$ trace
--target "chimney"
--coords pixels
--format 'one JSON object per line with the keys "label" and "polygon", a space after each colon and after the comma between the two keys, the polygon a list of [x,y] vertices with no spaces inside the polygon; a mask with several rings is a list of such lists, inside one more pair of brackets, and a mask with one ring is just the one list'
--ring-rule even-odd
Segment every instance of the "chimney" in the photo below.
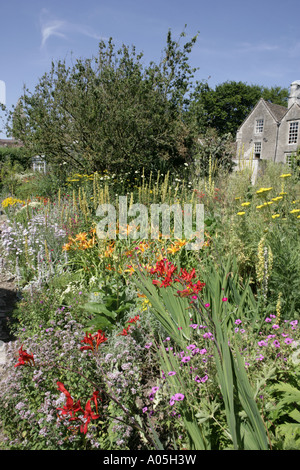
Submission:
{"label": "chimney", "polygon": [[300,105],[300,80],[295,80],[290,86],[290,94],[288,100],[288,108],[290,108],[294,103],[298,103],[296,104]]}

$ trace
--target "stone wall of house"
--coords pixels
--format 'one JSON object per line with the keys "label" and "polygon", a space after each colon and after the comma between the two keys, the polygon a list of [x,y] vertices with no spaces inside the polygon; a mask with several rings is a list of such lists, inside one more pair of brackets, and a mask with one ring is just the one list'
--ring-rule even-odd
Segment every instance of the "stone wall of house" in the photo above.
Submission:
{"label": "stone wall of house", "polygon": [[[283,118],[281,122],[279,130],[278,143],[276,155],[276,162],[286,163],[286,156],[297,151],[297,149],[300,145],[300,107],[295,103],[287,112]],[[298,121],[298,134],[297,143],[289,144],[289,126],[292,121]]]}
{"label": "stone wall of house", "polygon": [[[276,145],[276,138],[278,126],[276,121],[265,106],[263,101],[259,101],[253,114],[252,112],[245,121],[237,134],[237,143],[238,153],[244,144],[244,158],[249,160],[252,152],[254,156],[254,146],[255,142],[261,142],[262,151],[261,152],[261,159],[274,160]],[[263,133],[257,134],[255,132],[256,119],[264,119]]]}

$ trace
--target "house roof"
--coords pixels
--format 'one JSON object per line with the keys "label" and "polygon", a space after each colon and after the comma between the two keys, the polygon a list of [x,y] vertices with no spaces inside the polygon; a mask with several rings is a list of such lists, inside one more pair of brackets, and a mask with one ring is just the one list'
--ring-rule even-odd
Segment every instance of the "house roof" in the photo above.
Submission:
{"label": "house roof", "polygon": [[5,139],[0,138],[0,147],[21,147],[24,145],[21,142],[15,139],[11,139],[3,138]]}
{"label": "house roof", "polygon": [[283,117],[286,113],[288,110],[288,108],[287,107],[276,104],[263,100],[265,104],[269,109],[271,113],[277,121],[281,121]]}
{"label": "house roof", "polygon": [[241,124],[237,130],[238,133],[244,124],[249,118],[253,113],[255,113],[256,109],[260,103],[263,103],[275,121],[280,122],[286,113],[287,113],[288,109],[287,107],[275,104],[267,101],[262,98],[261,97],[252,110],[244,120]]}

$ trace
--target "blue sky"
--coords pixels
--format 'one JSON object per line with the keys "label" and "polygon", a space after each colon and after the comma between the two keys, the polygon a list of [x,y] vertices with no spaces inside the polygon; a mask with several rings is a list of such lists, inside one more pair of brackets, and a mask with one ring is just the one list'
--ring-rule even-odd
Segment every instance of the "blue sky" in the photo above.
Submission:
{"label": "blue sky", "polygon": [[[267,0],[253,0],[249,2],[242,0],[86,0],[0,0],[0,79],[6,83],[6,106],[10,108],[15,105],[25,85],[32,91],[42,75],[50,70],[51,60],[91,57],[97,54],[99,40],[112,37],[116,45],[135,45],[138,52],[143,51],[145,64],[152,60],[158,62],[166,42],[167,31],[171,28],[174,38],[178,38],[186,23],[187,40],[199,32],[198,40],[190,57],[191,66],[200,67],[195,77],[199,80],[207,80],[212,89],[218,84],[231,80],[270,87],[275,86],[288,87],[292,81],[300,79],[300,34],[299,30],[300,0],[286,0],[282,2]],[[0,136],[3,135],[3,123],[0,119]]]}

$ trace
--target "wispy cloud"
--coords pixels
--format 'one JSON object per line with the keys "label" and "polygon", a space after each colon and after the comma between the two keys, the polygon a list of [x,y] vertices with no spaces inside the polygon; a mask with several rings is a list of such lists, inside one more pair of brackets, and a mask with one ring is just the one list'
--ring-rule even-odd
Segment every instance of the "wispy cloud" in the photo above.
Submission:
{"label": "wispy cloud", "polygon": [[74,23],[64,20],[51,17],[51,15],[47,9],[43,9],[40,14],[41,42],[41,48],[44,48],[48,40],[53,36],[59,37],[68,41],[73,34],[79,34],[98,40],[104,39],[103,40],[107,39],[94,31],[90,26],[79,24]]}
{"label": "wispy cloud", "polygon": [[60,37],[66,39],[65,29],[66,23],[63,21],[55,20],[51,20],[41,25],[41,30],[42,38],[41,47],[42,49],[45,45],[47,41],[51,36],[55,36]]}

